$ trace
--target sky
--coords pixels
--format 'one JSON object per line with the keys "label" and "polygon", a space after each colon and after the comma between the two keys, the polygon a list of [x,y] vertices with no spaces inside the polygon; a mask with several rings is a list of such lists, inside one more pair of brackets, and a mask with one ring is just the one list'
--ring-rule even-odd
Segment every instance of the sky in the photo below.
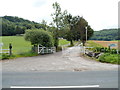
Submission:
{"label": "sky", "polygon": [[54,13],[54,9],[53,9],[52,5],[54,2],[58,2],[59,3],[62,10],[62,11],[66,10],[74,16],[78,16],[76,15],[82,16],[87,20],[89,25],[96,31],[98,30],[114,28],[118,28],[118,4],[119,0],[0,0],[0,16],[6,16],[4,15],[11,16],[16,16],[33,21],[40,23],[44,18],[45,22],[46,20],[48,25],[52,20],[51,14]]}

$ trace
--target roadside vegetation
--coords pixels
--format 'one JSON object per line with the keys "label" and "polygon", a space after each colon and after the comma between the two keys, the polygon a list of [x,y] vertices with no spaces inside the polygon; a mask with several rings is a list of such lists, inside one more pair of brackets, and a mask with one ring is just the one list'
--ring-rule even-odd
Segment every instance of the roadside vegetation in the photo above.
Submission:
{"label": "roadside vegetation", "polygon": [[94,47],[90,49],[92,51],[96,53],[103,53],[103,54],[99,56],[101,57],[95,58],[98,62],[99,61],[105,63],[119,64],[120,64],[120,53],[119,55],[120,51],[120,50],[119,50],[115,48],[105,47],[97,43],[95,43],[95,42],[90,40],[90,41],[87,42],[87,46]]}
{"label": "roadside vegetation", "polygon": [[[4,44],[2,48],[5,49],[9,49],[9,43],[12,43],[12,48],[13,46],[12,51],[13,55],[11,56],[8,54],[4,54],[0,55],[0,59],[11,59],[21,57],[26,57],[37,56],[38,54],[34,52],[31,51],[32,45],[31,47],[31,43],[25,40],[24,37],[25,36],[3,36],[1,37],[0,38],[1,40],[2,38],[2,41]],[[68,45],[69,43],[70,42],[64,39],[59,39],[59,43],[60,41],[59,46],[65,45]]]}

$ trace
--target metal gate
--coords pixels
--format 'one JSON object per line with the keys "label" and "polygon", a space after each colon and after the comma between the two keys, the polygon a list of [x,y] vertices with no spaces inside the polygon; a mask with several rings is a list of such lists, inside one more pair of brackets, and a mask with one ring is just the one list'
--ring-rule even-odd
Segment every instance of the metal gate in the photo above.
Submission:
{"label": "metal gate", "polygon": [[39,44],[38,47],[38,54],[44,54],[55,53],[56,52],[56,48],[54,47],[39,47]]}

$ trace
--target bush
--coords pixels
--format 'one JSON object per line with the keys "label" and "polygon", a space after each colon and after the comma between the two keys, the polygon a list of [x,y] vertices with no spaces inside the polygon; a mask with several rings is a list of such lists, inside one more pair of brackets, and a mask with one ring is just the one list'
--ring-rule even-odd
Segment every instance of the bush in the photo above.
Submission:
{"label": "bush", "polygon": [[[93,48],[93,51],[100,52],[109,53],[113,54],[117,54],[117,49],[112,48],[114,49],[112,49],[104,47],[97,47]],[[120,49],[118,52],[120,53]]]}
{"label": "bush", "polygon": [[7,59],[11,59],[17,57],[15,55],[11,55],[11,56],[7,54],[2,54],[2,60]]}
{"label": "bush", "polygon": [[116,64],[120,64],[120,57],[119,59],[120,55],[118,54],[114,54],[106,53],[102,55],[98,58],[99,61],[109,63]]}
{"label": "bush", "polygon": [[41,29],[36,29],[34,30],[27,30],[25,34],[25,40],[30,41],[32,45],[36,45],[40,44],[41,46],[48,47],[52,47],[54,44],[53,38],[51,34],[46,31],[45,31]]}

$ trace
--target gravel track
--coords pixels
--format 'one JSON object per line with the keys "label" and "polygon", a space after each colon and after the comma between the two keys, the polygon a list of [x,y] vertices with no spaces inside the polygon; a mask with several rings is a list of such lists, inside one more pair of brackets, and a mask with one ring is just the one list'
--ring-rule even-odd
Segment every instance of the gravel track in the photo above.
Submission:
{"label": "gravel track", "polygon": [[19,58],[15,59],[7,60],[2,61],[2,70],[5,71],[83,71],[90,70],[88,71],[99,70],[116,70],[118,69],[118,65],[103,63],[98,62],[94,60],[87,59],[82,57],[80,57],[80,47],[77,46],[68,48],[67,49],[62,51],[63,52],[59,52],[52,54],[42,55],[31,57],[27,57]]}

